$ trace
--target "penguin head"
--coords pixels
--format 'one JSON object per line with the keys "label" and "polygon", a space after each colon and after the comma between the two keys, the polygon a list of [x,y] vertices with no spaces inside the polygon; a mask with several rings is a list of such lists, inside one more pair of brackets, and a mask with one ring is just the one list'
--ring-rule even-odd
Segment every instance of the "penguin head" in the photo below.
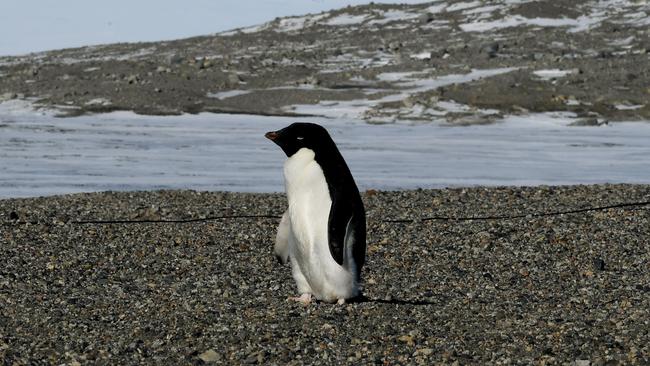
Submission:
{"label": "penguin head", "polygon": [[282,148],[282,149],[289,158],[302,148],[307,148],[313,150],[316,154],[330,150],[335,147],[334,143],[326,129],[318,124],[310,123],[294,123],[286,127],[277,131],[272,131],[265,134],[265,137],[269,139]]}

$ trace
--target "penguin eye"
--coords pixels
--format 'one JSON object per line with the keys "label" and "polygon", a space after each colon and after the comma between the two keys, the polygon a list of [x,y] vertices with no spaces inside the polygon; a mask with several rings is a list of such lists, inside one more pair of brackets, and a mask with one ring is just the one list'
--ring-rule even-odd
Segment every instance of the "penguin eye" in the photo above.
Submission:
{"label": "penguin eye", "polygon": [[300,136],[299,136],[295,138],[299,141],[305,140],[304,139],[304,137]]}

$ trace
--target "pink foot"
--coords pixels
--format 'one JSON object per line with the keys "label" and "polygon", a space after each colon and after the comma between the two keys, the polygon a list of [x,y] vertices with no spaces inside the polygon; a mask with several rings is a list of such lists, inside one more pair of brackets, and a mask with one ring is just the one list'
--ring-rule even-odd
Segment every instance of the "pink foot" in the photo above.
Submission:
{"label": "pink foot", "polygon": [[311,301],[312,297],[312,295],[308,293],[305,293],[298,297],[289,297],[288,300],[295,301],[302,303],[304,305],[309,305]]}

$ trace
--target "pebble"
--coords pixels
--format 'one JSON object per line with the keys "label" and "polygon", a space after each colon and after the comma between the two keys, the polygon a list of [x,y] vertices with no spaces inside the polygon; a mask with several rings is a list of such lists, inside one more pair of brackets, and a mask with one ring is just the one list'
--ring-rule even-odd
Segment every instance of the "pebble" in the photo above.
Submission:
{"label": "pebble", "polygon": [[214,350],[213,349],[209,349],[198,356],[203,362],[208,363],[216,362],[220,360],[221,358],[219,354]]}

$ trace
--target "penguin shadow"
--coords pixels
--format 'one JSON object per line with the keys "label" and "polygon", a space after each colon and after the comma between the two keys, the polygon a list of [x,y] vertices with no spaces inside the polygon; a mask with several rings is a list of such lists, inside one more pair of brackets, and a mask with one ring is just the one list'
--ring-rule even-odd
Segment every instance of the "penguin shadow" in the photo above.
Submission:
{"label": "penguin shadow", "polygon": [[397,299],[393,298],[389,299],[377,299],[369,298],[362,294],[356,297],[346,300],[347,303],[354,304],[372,303],[379,304],[405,305],[418,306],[423,306],[436,305],[439,303],[425,300],[419,300]]}

